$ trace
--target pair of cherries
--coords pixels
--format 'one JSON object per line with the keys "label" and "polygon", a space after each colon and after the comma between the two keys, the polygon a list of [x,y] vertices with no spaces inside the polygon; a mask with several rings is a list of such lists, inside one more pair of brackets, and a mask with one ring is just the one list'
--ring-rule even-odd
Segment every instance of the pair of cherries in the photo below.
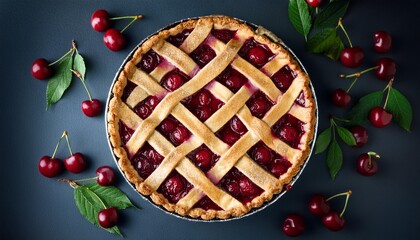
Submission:
{"label": "pair of cherries", "polygon": [[[327,199],[321,194],[316,194],[312,196],[309,202],[308,207],[310,213],[316,216],[321,216],[323,225],[328,229],[332,231],[338,231],[344,228],[346,222],[343,215],[347,207],[348,200],[352,192],[348,191],[349,192],[340,193],[333,196]],[[305,228],[305,222],[301,215],[297,214],[290,214],[284,219],[282,232],[288,236],[295,237],[300,235],[304,232]],[[341,213],[331,209],[328,201],[340,196],[346,196],[346,199],[344,207]]]}
{"label": "pair of cherries", "polygon": [[[95,11],[91,16],[91,25],[94,30],[100,32],[105,32],[103,38],[104,43],[106,47],[112,51],[120,51],[126,46],[127,42],[125,35],[123,33],[133,22],[144,17],[141,15],[131,16],[115,17],[111,18],[108,12],[105,10],[100,9]],[[117,29],[111,27],[111,20],[119,20],[122,19],[131,19],[133,20],[120,31],[116,30]]]}

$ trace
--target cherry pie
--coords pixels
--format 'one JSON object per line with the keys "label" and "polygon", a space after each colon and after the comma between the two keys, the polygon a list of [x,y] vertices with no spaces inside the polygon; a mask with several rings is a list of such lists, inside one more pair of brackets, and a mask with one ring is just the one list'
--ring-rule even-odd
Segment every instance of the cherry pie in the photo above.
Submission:
{"label": "cherry pie", "polygon": [[316,125],[316,105],[307,75],[287,49],[256,31],[246,23],[226,16],[207,16],[182,22],[156,33],[141,44],[124,64],[111,90],[107,113],[107,128],[112,148],[120,168],[136,190],[167,210],[182,216],[206,220],[235,218],[263,205],[283,190],[299,172],[310,153]]}

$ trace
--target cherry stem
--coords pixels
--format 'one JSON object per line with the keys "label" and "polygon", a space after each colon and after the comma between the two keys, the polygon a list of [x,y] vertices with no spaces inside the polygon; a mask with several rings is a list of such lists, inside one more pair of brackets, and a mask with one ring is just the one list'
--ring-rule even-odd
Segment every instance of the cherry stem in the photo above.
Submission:
{"label": "cherry stem", "polygon": [[110,20],[114,20],[129,19],[139,19],[143,18],[143,15],[132,15],[130,16],[123,16],[110,18]]}
{"label": "cherry stem", "polygon": [[316,14],[318,14],[319,10],[319,8],[317,6],[315,9]]}
{"label": "cherry stem", "polygon": [[354,79],[347,90],[346,91],[348,94],[349,92],[357,81],[358,79],[358,77],[355,77]]}
{"label": "cherry stem", "polygon": [[347,207],[348,202],[349,198],[352,193],[352,192],[350,189],[349,191],[337,194],[332,196],[325,200],[327,201],[327,202],[333,199],[334,198],[341,196],[344,196],[345,194],[346,198],[345,202],[342,212],[340,213],[340,217],[342,217]]}
{"label": "cherry stem", "polygon": [[125,26],[120,32],[121,33],[122,33],[131,25],[136,21],[139,19],[142,19],[143,17],[143,15],[139,15],[135,16],[131,16],[133,17],[132,21]]}
{"label": "cherry stem", "polygon": [[72,69],[71,71],[80,79],[85,89],[90,100],[91,102],[92,100],[92,98],[90,93],[86,85],[82,75],[76,70]]}
{"label": "cherry stem", "polygon": [[378,68],[378,66],[374,66],[374,67],[369,68],[362,71],[347,75],[343,74],[340,75],[341,78],[346,78],[357,77],[357,78],[361,76],[363,74],[370,71],[374,70]]}
{"label": "cherry stem", "polygon": [[63,137],[67,134],[65,130],[62,135],[56,145],[53,153],[52,158],[54,158],[59,146],[61,141]]}
{"label": "cherry stem", "polygon": [[333,139],[336,140],[335,128],[337,125],[335,121],[334,120],[334,116],[331,116],[330,119],[330,123],[331,123],[330,127],[332,130],[333,135]]}
{"label": "cherry stem", "polygon": [[392,78],[387,85],[384,90],[388,90],[384,105],[383,109],[384,108],[385,110],[388,102],[388,101],[390,93],[390,89],[391,90],[394,79],[395,78]]}
{"label": "cherry stem", "polygon": [[73,152],[70,145],[69,138],[67,132],[68,131],[64,131],[63,135],[65,136],[67,144],[70,154],[71,155],[73,155]]}
{"label": "cherry stem", "polygon": [[76,180],[72,180],[72,181],[77,182],[81,182],[95,180],[99,177],[96,176],[95,177],[80,179]]}
{"label": "cherry stem", "polygon": [[50,66],[51,66],[61,61],[71,53],[75,51],[76,49],[77,51],[76,44],[75,40],[72,40],[72,45],[71,49],[58,59],[55,61],[47,65]]}
{"label": "cherry stem", "polygon": [[352,43],[348,34],[344,27],[344,25],[342,23],[342,18],[339,18],[338,22],[338,26],[341,28],[345,35],[351,48],[353,47]]}
{"label": "cherry stem", "polygon": [[66,182],[74,189],[80,187],[80,185],[78,185],[75,181],[68,179],[62,178],[57,180],[60,182]]}
{"label": "cherry stem", "polygon": [[368,162],[369,166],[371,166],[372,156],[378,158],[380,158],[380,155],[375,152],[371,151],[370,151],[366,154],[368,154]]}

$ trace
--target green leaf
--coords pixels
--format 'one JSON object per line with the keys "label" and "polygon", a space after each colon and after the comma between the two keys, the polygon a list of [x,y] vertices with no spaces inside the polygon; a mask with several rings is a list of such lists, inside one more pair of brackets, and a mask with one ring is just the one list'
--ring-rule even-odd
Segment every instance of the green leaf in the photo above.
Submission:
{"label": "green leaf", "polygon": [[349,145],[350,146],[355,146],[356,144],[356,143],[355,139],[353,135],[349,130],[345,128],[340,126],[336,126],[336,127],[338,134],[345,144]]}
{"label": "green leaf", "polygon": [[112,186],[101,186],[95,182],[93,183],[89,183],[84,185],[84,187],[88,188],[93,192],[100,197],[100,199],[104,202],[106,206],[113,206],[119,209],[124,209],[130,207],[135,207],[124,193],[116,187]]}
{"label": "green leaf", "polygon": [[318,32],[309,38],[307,44],[307,48],[310,52],[315,53],[322,53],[326,51],[331,48],[331,47],[335,42],[336,36],[337,36],[335,28],[326,28]]}
{"label": "green leaf", "polygon": [[[349,1],[345,0],[336,0],[331,2],[321,11],[319,13],[315,19],[314,24],[314,28],[322,30],[322,29],[327,28],[333,28],[337,27],[339,18],[342,18],[345,14],[347,10],[349,3]],[[301,1],[304,2],[306,1]]]}
{"label": "green leaf", "polygon": [[83,81],[85,78],[86,68],[84,60],[82,56],[82,55],[79,54],[77,50],[76,53],[74,57],[73,69],[80,73],[80,76],[81,74]]}
{"label": "green leaf", "polygon": [[58,68],[55,75],[48,81],[46,93],[47,103],[47,108],[53,104],[59,101],[61,98],[66,89],[70,86],[72,78],[72,71],[71,73],[72,65],[72,58],[73,57],[69,56],[59,63]]}
{"label": "green leaf", "polygon": [[310,30],[312,25],[311,18],[308,7],[308,5],[306,1],[300,0],[290,0],[289,2],[288,11],[289,19],[291,22],[296,31],[298,32],[305,37],[305,41],[307,38],[307,36]]}
{"label": "green leaf", "polygon": [[337,61],[339,58],[341,53],[344,48],[344,45],[341,38],[337,35],[335,39],[333,44],[331,45],[329,49],[324,52],[325,55],[331,59],[335,61]]}
{"label": "green leaf", "polygon": [[328,150],[327,157],[326,162],[327,160],[327,164],[331,178],[334,180],[337,174],[340,170],[342,166],[343,160],[343,156],[342,151],[337,141],[334,139],[330,145]]}
{"label": "green leaf", "polygon": [[411,105],[409,101],[402,93],[397,90],[393,88],[390,88],[389,96],[386,108],[387,108],[387,110],[391,112],[393,116],[393,120],[394,120],[404,129],[409,132],[410,132],[411,124],[412,123],[413,111]]}
{"label": "green leaf", "polygon": [[331,138],[331,127],[328,128],[319,134],[316,142],[315,151],[316,154],[320,153],[326,150],[329,144],[330,144]]}
{"label": "green leaf", "polygon": [[99,225],[98,220],[98,215],[99,211],[103,209],[104,207],[101,201],[95,193],[89,188],[84,186],[81,186],[74,189],[74,198],[77,206],[80,212],[88,221],[97,226],[109,232],[117,235],[122,236],[122,235],[117,226],[110,228],[103,228]]}
{"label": "green leaf", "polygon": [[356,105],[355,104],[349,112],[348,119],[349,119],[351,124],[356,125],[361,125],[365,124],[368,120],[368,116],[370,111],[372,108],[380,105],[382,101],[383,97],[383,91],[375,91],[360,98]]}

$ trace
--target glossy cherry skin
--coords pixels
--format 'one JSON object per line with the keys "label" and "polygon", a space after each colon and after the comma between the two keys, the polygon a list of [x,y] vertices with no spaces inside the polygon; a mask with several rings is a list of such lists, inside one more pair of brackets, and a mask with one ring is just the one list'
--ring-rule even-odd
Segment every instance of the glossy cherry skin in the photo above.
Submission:
{"label": "glossy cherry skin", "polygon": [[349,130],[352,134],[355,139],[356,143],[356,147],[360,147],[364,146],[367,142],[368,140],[368,136],[366,128],[363,128],[365,127],[359,125],[355,125],[350,127]]}
{"label": "glossy cherry skin", "polygon": [[46,177],[51,178],[56,176],[61,173],[63,168],[63,164],[61,160],[57,158],[52,158],[49,156],[44,156],[40,158],[38,165],[38,169],[41,174]]}
{"label": "glossy cherry skin", "polygon": [[381,107],[375,107],[370,111],[369,115],[369,119],[370,121],[373,125],[374,126],[378,128],[382,128],[390,124],[392,120],[393,116],[393,115]]}
{"label": "glossy cherry skin", "polygon": [[392,45],[392,39],[391,35],[387,32],[383,31],[379,31],[375,33],[373,38],[374,46],[374,50],[379,53],[385,53],[389,51]]}
{"label": "glossy cherry skin", "polygon": [[316,194],[311,197],[311,198],[308,205],[309,210],[313,215],[320,216],[327,214],[330,210],[330,206],[326,200],[325,197],[319,194]]}
{"label": "glossy cherry skin", "polygon": [[364,57],[364,51],[362,48],[358,47],[349,47],[343,49],[340,55],[340,59],[343,65],[350,68],[354,68],[359,66],[363,63]]}
{"label": "glossy cherry skin", "polygon": [[97,182],[99,185],[104,186],[108,186],[114,183],[116,178],[114,171],[111,167],[107,166],[101,166],[96,170]]}
{"label": "glossy cherry skin", "polygon": [[110,207],[99,211],[98,216],[98,223],[104,228],[110,228],[115,226],[118,222],[118,212],[117,208],[113,207]]}
{"label": "glossy cherry skin", "polygon": [[101,102],[97,99],[93,99],[91,100],[86,100],[82,102],[81,107],[82,111],[85,115],[89,117],[93,117],[98,115],[101,113],[102,107]]}
{"label": "glossy cherry skin", "polygon": [[112,28],[105,32],[103,39],[105,44],[107,48],[113,51],[119,51],[123,49],[126,45],[126,39],[124,35],[117,30]]}
{"label": "glossy cherry skin", "polygon": [[364,153],[359,156],[357,160],[357,168],[356,168],[359,173],[364,176],[371,176],[376,174],[378,170],[378,166],[377,162],[374,157],[375,156],[371,156],[367,153]]}
{"label": "glossy cherry skin", "polygon": [[396,64],[394,60],[390,58],[380,58],[377,63],[377,67],[375,73],[377,78],[383,80],[389,81],[390,80],[395,76],[396,70]]}
{"label": "glossy cherry skin", "polygon": [[294,214],[289,214],[284,221],[282,229],[283,233],[289,236],[293,237],[301,235],[304,232],[305,228],[305,224],[303,219],[300,215]]}
{"label": "glossy cherry skin", "polygon": [[34,61],[31,66],[31,72],[32,74],[36,79],[43,80],[49,79],[53,75],[53,71],[49,64],[47,60],[43,58],[39,58]]}
{"label": "glossy cherry skin", "polygon": [[332,231],[338,231],[344,228],[346,220],[342,217],[340,217],[338,213],[334,211],[332,211],[328,213],[324,215],[323,214],[322,221],[323,225],[327,228]]}
{"label": "glossy cherry skin", "polygon": [[64,160],[64,165],[67,170],[73,173],[79,173],[85,170],[87,164],[85,158],[83,154],[79,152],[78,152],[76,153],[75,153],[65,159]]}
{"label": "glossy cherry skin", "polygon": [[319,6],[322,2],[322,0],[306,0],[307,4],[315,8],[318,7],[319,7]]}
{"label": "glossy cherry skin", "polygon": [[345,107],[350,103],[351,99],[351,95],[349,94],[344,90],[340,88],[339,88],[334,91],[332,96],[332,100],[334,104],[335,105],[339,107]]}
{"label": "glossy cherry skin", "polygon": [[109,29],[111,24],[110,25],[109,13],[105,10],[96,10],[91,16],[91,25],[94,30],[99,32],[103,32]]}

